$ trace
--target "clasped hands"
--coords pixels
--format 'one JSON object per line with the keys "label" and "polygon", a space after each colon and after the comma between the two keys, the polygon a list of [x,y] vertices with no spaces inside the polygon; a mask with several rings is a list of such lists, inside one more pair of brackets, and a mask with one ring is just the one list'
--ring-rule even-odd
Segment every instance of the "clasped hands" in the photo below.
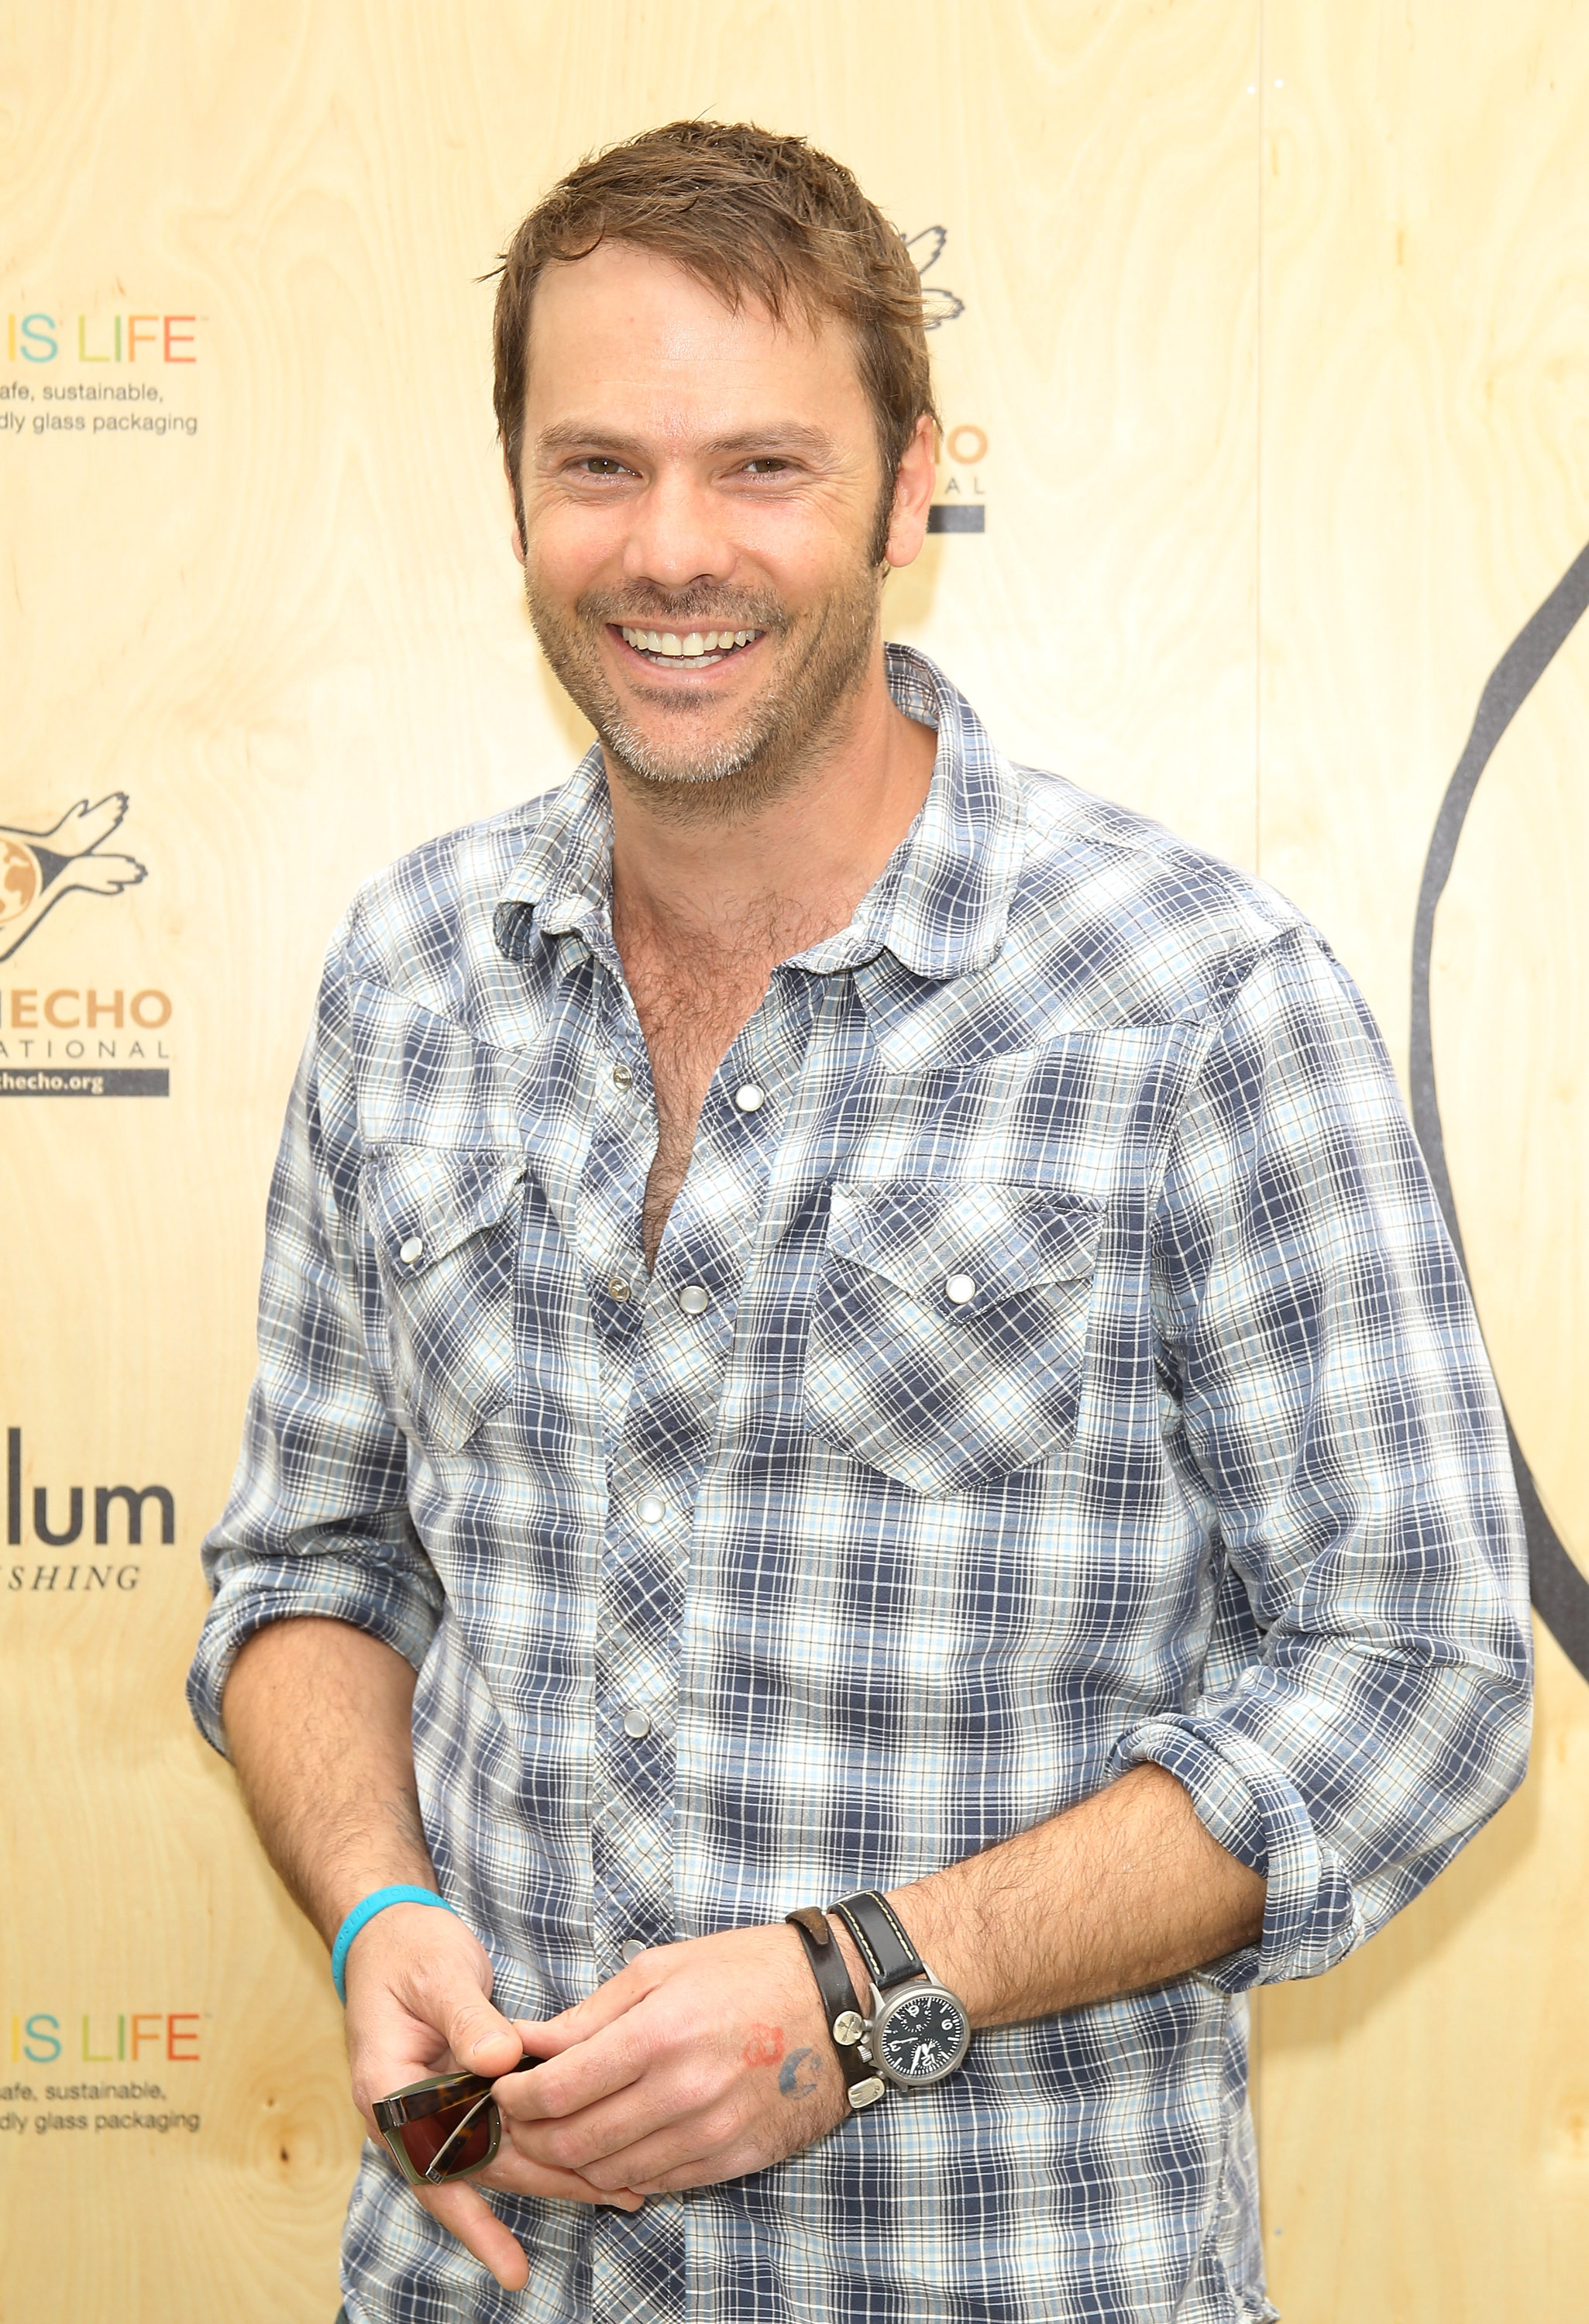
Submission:
{"label": "clasped hands", "polygon": [[[729,1932],[647,1950],[577,2006],[546,2022],[508,2020],[491,2006],[492,1969],[484,1950],[461,1921],[423,1906],[402,1905],[379,1915],[356,1938],[347,1959],[347,2033],[355,2098],[373,2129],[373,2100],[410,2081],[449,2067],[504,2075],[526,2050],[547,2062],[496,2085],[504,2135],[495,2161],[475,2183],[503,2191],[638,2209],[646,2197],[735,2177],[764,2168],[827,2134],[845,2114],[846,2099],[818,1995],[794,1930],[780,1924]],[[528,2281],[523,2250],[472,2186],[460,2182],[417,2192],[418,2200],[511,2291]]]}

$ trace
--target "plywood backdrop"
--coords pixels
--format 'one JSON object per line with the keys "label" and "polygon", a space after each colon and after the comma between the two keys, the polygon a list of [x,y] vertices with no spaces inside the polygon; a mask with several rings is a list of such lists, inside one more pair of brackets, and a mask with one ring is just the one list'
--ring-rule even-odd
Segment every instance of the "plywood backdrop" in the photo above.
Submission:
{"label": "plywood backdrop", "polygon": [[[0,1118],[5,1201],[0,1413],[8,1449],[0,1615],[0,2320],[329,2324],[337,2226],[357,2144],[324,1959],[256,1857],[226,1772],[188,1728],[180,1685],[202,1609],[196,1546],[226,1492],[247,1379],[266,1171],[325,937],[357,880],[415,840],[557,780],[584,739],[539,663],[518,598],[491,441],[485,269],[535,193],[587,148],[660,119],[707,111],[806,132],[852,163],[930,263],[946,448],[939,497],[985,512],[983,532],[943,532],[890,592],[890,629],[941,657],[1008,745],[1144,807],[1275,881],[1324,926],[1404,1047],[1411,917],[1430,826],[1488,670],[1589,535],[1589,14],[1568,0],[902,0],[359,5],[359,0],[67,0],[16,13],[0,61],[0,472],[5,565],[0,593]],[[1259,2092],[1273,2289],[1295,2324],[1499,2324],[1579,2312],[1589,2260],[1589,1684],[1544,1640],[1539,1740],[1529,1788],[1421,1904],[1335,1977],[1261,2002]],[[1558,1531],[1589,1565],[1588,1361],[1575,1324],[1589,1294],[1589,983],[1586,635],[1559,654],[1485,774],[1439,919],[1433,1003],[1446,1139],[1483,1314],[1514,1419]],[[41,1095],[33,1076],[164,1075]],[[10,828],[70,859],[38,905],[39,857]]]}

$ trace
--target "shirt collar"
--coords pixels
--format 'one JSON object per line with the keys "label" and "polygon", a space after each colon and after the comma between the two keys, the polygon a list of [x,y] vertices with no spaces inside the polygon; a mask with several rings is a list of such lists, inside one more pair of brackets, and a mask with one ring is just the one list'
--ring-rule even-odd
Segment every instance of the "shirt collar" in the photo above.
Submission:
{"label": "shirt collar", "polygon": [[[1001,951],[1025,844],[1025,811],[1021,786],[967,702],[932,661],[913,649],[890,643],[885,650],[890,693],[906,715],[937,730],[938,746],[928,792],[919,816],[846,927],[796,956],[790,964],[819,975],[856,968],[886,952],[916,975],[939,982],[986,966]],[[508,957],[523,958],[533,937],[577,939],[575,956],[585,947],[611,958],[611,816],[601,751],[594,745],[552,801],[500,894],[495,918],[496,942]]]}
{"label": "shirt collar", "polygon": [[537,937],[558,945],[565,967],[573,965],[587,948],[610,960],[612,822],[604,761],[599,743],[591,745],[568,781],[550,796],[546,810],[498,897],[494,925],[497,945],[509,959],[525,959]]}

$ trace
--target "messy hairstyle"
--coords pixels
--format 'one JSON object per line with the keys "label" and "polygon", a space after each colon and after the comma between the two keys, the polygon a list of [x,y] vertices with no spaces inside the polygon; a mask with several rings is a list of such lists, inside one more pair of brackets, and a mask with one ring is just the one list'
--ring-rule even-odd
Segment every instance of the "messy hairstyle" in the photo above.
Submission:
{"label": "messy hairstyle", "polygon": [[794,317],[812,327],[836,315],[852,334],[862,383],[873,414],[889,499],[901,458],[922,414],[937,420],[924,329],[920,278],[901,237],[862,191],[852,171],[798,137],[773,134],[751,124],[685,120],[651,130],[585,160],[547,193],[515,232],[503,258],[494,313],[494,409],[521,524],[524,521],[520,484],[531,304],[537,281],[549,263],[577,262],[610,238],[667,257],[700,280],[733,311],[757,301],[781,324]]}

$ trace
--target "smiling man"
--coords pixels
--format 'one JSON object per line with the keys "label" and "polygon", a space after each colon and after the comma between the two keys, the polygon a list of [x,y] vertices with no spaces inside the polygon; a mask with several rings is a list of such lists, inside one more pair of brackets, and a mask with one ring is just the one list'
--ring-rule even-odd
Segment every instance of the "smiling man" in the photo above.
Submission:
{"label": "smiling man", "polygon": [[1331,1967],[1423,1887],[1516,1784],[1527,1751],[1527,1598],[1503,1432],[1470,1309],[1373,1027],[1325,944],[1273,893],[1124,811],[1005,761],[943,672],[881,638],[883,581],[919,550],[934,481],[934,419],[918,284],[904,246],[843,169],[795,139],[687,122],[584,163],[532,212],[508,252],[496,309],[497,409],[528,602],[544,651],[598,741],[564,788],[412,854],[364,890],[334,944],[272,1192],[258,1377],[235,1495],[206,1552],[216,1594],[190,1685],[204,1731],[232,1756],[270,1858],[333,1948],[357,2101],[373,2126],[344,2246],[347,2313],[360,2324],[484,2319],[1252,2323],[1264,2301],[1246,2084],[1246,1989]]}

